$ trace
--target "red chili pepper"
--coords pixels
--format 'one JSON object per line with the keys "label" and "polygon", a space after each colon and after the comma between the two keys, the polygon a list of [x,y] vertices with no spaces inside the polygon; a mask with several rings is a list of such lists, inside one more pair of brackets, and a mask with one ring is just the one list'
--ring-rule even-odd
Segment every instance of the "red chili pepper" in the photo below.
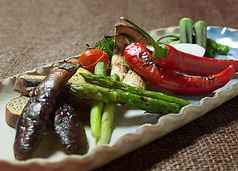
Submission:
{"label": "red chili pepper", "polygon": [[108,55],[104,51],[97,49],[88,49],[90,50],[85,50],[80,56],[78,61],[79,61],[80,64],[81,62],[82,67],[90,71],[90,72],[94,72],[95,65],[99,62],[104,62],[106,68],[108,68],[109,64],[109,59]]}
{"label": "red chili pepper", "polygon": [[172,70],[157,66],[153,61],[151,57],[151,53],[147,50],[143,44],[137,42],[131,44],[126,47],[124,51],[124,55],[126,60],[129,64],[136,72],[149,81],[154,84],[170,91],[183,94],[194,94],[192,95],[200,94],[204,94],[209,93],[219,88],[224,86],[233,76],[235,72],[234,68],[232,65],[220,73],[204,77],[187,76],[177,73]]}
{"label": "red chili pepper", "polygon": [[152,57],[153,61],[158,65],[162,67],[185,73],[189,75],[206,76],[218,73],[224,70],[231,65],[233,65],[235,69],[235,71],[238,71],[238,61],[232,60],[213,59],[204,57],[200,57],[192,55],[179,51],[171,46],[169,45],[158,45],[155,41],[149,34],[134,23],[129,20],[122,17],[121,18],[121,19],[129,23],[138,29],[144,36],[150,40],[153,45],[154,49],[154,51]]}
{"label": "red chili pepper", "polygon": [[216,59],[204,57],[200,57],[189,54],[179,51],[173,47],[169,45],[164,45],[169,48],[168,52],[166,57],[161,59],[156,59],[154,53],[152,56],[152,60],[158,65],[166,68],[185,73],[189,75],[206,76],[213,74],[219,73],[220,72],[227,68],[228,66],[233,65],[235,69],[235,71],[238,71],[238,61],[234,60],[228,60]]}

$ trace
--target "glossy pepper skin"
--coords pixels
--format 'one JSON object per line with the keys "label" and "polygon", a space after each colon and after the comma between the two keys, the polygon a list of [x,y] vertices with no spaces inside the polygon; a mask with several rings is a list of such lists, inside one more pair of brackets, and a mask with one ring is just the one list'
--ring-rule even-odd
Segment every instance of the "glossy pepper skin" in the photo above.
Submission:
{"label": "glossy pepper skin", "polygon": [[143,77],[152,83],[158,86],[173,92],[183,94],[189,94],[193,95],[204,94],[209,93],[225,85],[233,76],[235,72],[234,67],[230,66],[223,71],[217,74],[212,75],[205,77],[201,77],[187,76],[177,73],[170,69],[168,69],[158,66],[153,62],[151,53],[147,50],[143,44],[137,42],[129,45],[125,48],[124,53],[125,59],[134,70]]}
{"label": "glossy pepper skin", "polygon": [[153,52],[152,59],[154,63],[162,67],[170,69],[190,75],[203,76],[207,76],[221,72],[227,68],[231,65],[233,65],[235,69],[235,71],[238,71],[238,61],[228,60],[221,60],[208,58],[204,57],[200,57],[188,54],[177,50],[171,46],[166,44],[158,45],[152,37],[147,32],[131,21],[126,18],[122,17],[119,18],[131,24],[132,25],[142,33],[146,38],[150,40],[155,50]]}
{"label": "glossy pepper skin", "polygon": [[65,63],[47,75],[43,81],[36,87],[31,96],[28,102],[24,108],[17,122],[16,129],[16,134],[14,144],[14,154],[16,159],[21,160],[25,160],[31,158],[38,147],[38,146],[41,141],[46,130],[49,119],[55,107],[57,98],[59,97],[61,91],[67,82],[70,78],[77,70],[80,66],[80,64],[75,64]]}
{"label": "glossy pepper skin", "polygon": [[170,69],[190,75],[202,76],[206,76],[218,73],[224,70],[231,65],[233,65],[235,69],[235,71],[238,71],[238,61],[234,60],[228,60],[216,59],[204,57],[200,57],[179,51],[170,45],[164,45],[169,49],[166,57],[158,60],[152,54],[152,59],[154,63],[162,67]]}

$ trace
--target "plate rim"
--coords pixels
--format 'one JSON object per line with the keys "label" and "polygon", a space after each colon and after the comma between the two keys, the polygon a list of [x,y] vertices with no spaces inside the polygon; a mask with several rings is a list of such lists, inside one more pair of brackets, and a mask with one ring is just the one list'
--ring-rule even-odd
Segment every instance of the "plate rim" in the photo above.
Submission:
{"label": "plate rim", "polygon": [[[81,168],[82,169],[89,170],[97,168],[130,152],[140,147],[145,145],[150,142],[161,137],[174,130],[202,116],[211,110],[215,108],[229,100],[234,97],[238,95],[238,82],[231,84],[227,90],[221,90],[217,91],[213,97],[205,97],[200,100],[200,104],[196,105],[189,105],[182,108],[178,114],[169,114],[161,117],[156,124],[147,124],[141,125],[135,133],[128,133],[123,135],[113,144],[106,145],[100,146],[93,148],[90,152],[83,156],[69,155],[64,158],[57,161],[49,161],[48,159],[36,158],[30,159],[26,161],[8,160],[0,159],[0,168],[5,166],[7,167],[18,168],[18,170],[29,168],[34,165],[37,165],[45,168],[49,167],[54,168],[60,168],[67,164],[72,164],[77,165],[77,169]],[[48,67],[61,63],[65,60],[60,60],[47,65],[41,66],[25,72],[21,73],[36,73],[40,72]],[[164,126],[166,123],[171,121],[171,119],[180,120],[186,120],[186,122],[181,122],[181,124],[168,130],[164,130]],[[127,149],[119,150],[121,152],[117,153],[119,147],[121,147],[124,142],[132,142],[135,141],[140,141],[140,145],[134,145],[133,143],[133,148],[131,147]],[[16,75],[0,80],[0,95],[2,88],[3,84],[7,84],[7,82],[12,81]],[[186,118],[187,115],[191,110],[195,113],[203,113],[196,116],[191,120]],[[141,139],[142,135],[148,135],[156,133],[154,132],[159,133],[160,136],[150,138],[149,140],[145,138]],[[179,26],[170,26],[172,27],[160,28],[151,30],[150,33],[152,32],[169,29],[177,29]],[[234,31],[238,31],[238,29],[226,27],[212,26],[207,27],[220,28],[226,28],[233,32]],[[111,157],[108,157],[102,154],[104,153],[111,154]],[[97,155],[105,156],[98,159]],[[77,55],[67,58],[68,59],[78,56]],[[213,108],[207,107],[208,105],[213,106]]]}

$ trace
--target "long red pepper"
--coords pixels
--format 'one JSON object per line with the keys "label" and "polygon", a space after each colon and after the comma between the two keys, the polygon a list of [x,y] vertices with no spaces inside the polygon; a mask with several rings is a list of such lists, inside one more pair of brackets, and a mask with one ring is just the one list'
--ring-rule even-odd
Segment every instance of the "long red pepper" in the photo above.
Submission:
{"label": "long red pepper", "polygon": [[192,55],[179,51],[171,46],[169,45],[158,45],[155,41],[149,34],[134,23],[127,19],[123,17],[119,18],[129,23],[135,27],[146,37],[150,40],[153,45],[154,49],[154,51],[152,57],[153,61],[158,65],[162,67],[170,69],[190,75],[205,76],[218,73],[222,71],[228,67],[228,66],[233,65],[235,69],[235,71],[238,71],[238,61],[233,60],[211,59],[213,58],[200,57]]}
{"label": "long red pepper", "polygon": [[169,50],[166,57],[161,59],[157,60],[154,54],[152,56],[152,60],[158,65],[162,67],[166,68],[185,73],[189,75],[206,76],[218,73],[224,70],[231,65],[233,65],[236,72],[237,70],[238,72],[238,61],[234,60],[228,60],[216,59],[204,57],[200,57],[192,55],[179,51],[173,47],[169,45],[164,45],[169,48]]}
{"label": "long red pepper", "polygon": [[173,92],[184,94],[191,94],[193,95],[210,93],[219,88],[224,86],[233,76],[235,72],[234,68],[232,65],[220,73],[204,77],[187,76],[177,73],[172,70],[157,66],[153,61],[151,57],[151,54],[146,48],[143,44],[137,42],[129,45],[125,48],[124,53],[125,59],[134,70],[143,77],[152,83],[158,86]]}

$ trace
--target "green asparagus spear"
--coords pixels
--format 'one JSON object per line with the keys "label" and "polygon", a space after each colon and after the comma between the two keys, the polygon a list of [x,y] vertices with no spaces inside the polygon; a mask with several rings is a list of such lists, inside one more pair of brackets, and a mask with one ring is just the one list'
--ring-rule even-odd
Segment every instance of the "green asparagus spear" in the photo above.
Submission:
{"label": "green asparagus spear", "polygon": [[158,92],[149,91],[141,89],[136,87],[130,86],[121,82],[112,80],[108,77],[100,75],[97,75],[89,73],[82,73],[81,75],[83,76],[86,81],[86,82],[98,85],[103,87],[115,89],[119,89],[124,91],[133,93],[139,95],[149,97],[156,99],[158,99],[169,102],[175,103],[182,107],[187,105],[190,103],[185,100],[180,98],[179,98],[171,96]]}
{"label": "green asparagus spear", "polygon": [[144,96],[137,95],[129,92],[127,92],[111,89],[87,83],[85,84],[75,84],[77,83],[66,86],[66,88],[68,92],[77,97],[81,99],[89,99],[106,103],[118,103],[122,105],[136,108],[144,110],[147,112],[154,113],[162,114],[162,115],[170,113],[178,113],[182,107],[177,104],[169,102]]}
{"label": "green asparagus spear", "polygon": [[[104,106],[104,103],[102,102],[96,102],[92,100],[90,115],[90,121],[91,133],[94,138],[98,139],[100,138],[101,130],[101,117]],[[103,62],[98,62],[95,67],[95,69],[94,73],[99,75],[103,75],[103,77],[106,73],[106,71],[105,66]]]}
{"label": "green asparagus spear", "polygon": [[192,43],[192,39],[193,31],[192,23],[193,23],[191,19],[189,18],[182,18],[179,23],[180,39],[181,43]]}
{"label": "green asparagus spear", "polygon": [[[105,103],[104,109],[102,115],[101,133],[101,135],[99,139],[98,140],[97,145],[99,145],[108,144],[110,141],[112,130],[113,123],[115,111],[116,109],[116,103]],[[116,74],[115,74],[111,76],[111,79],[117,81],[115,80],[120,80],[118,75]]]}

